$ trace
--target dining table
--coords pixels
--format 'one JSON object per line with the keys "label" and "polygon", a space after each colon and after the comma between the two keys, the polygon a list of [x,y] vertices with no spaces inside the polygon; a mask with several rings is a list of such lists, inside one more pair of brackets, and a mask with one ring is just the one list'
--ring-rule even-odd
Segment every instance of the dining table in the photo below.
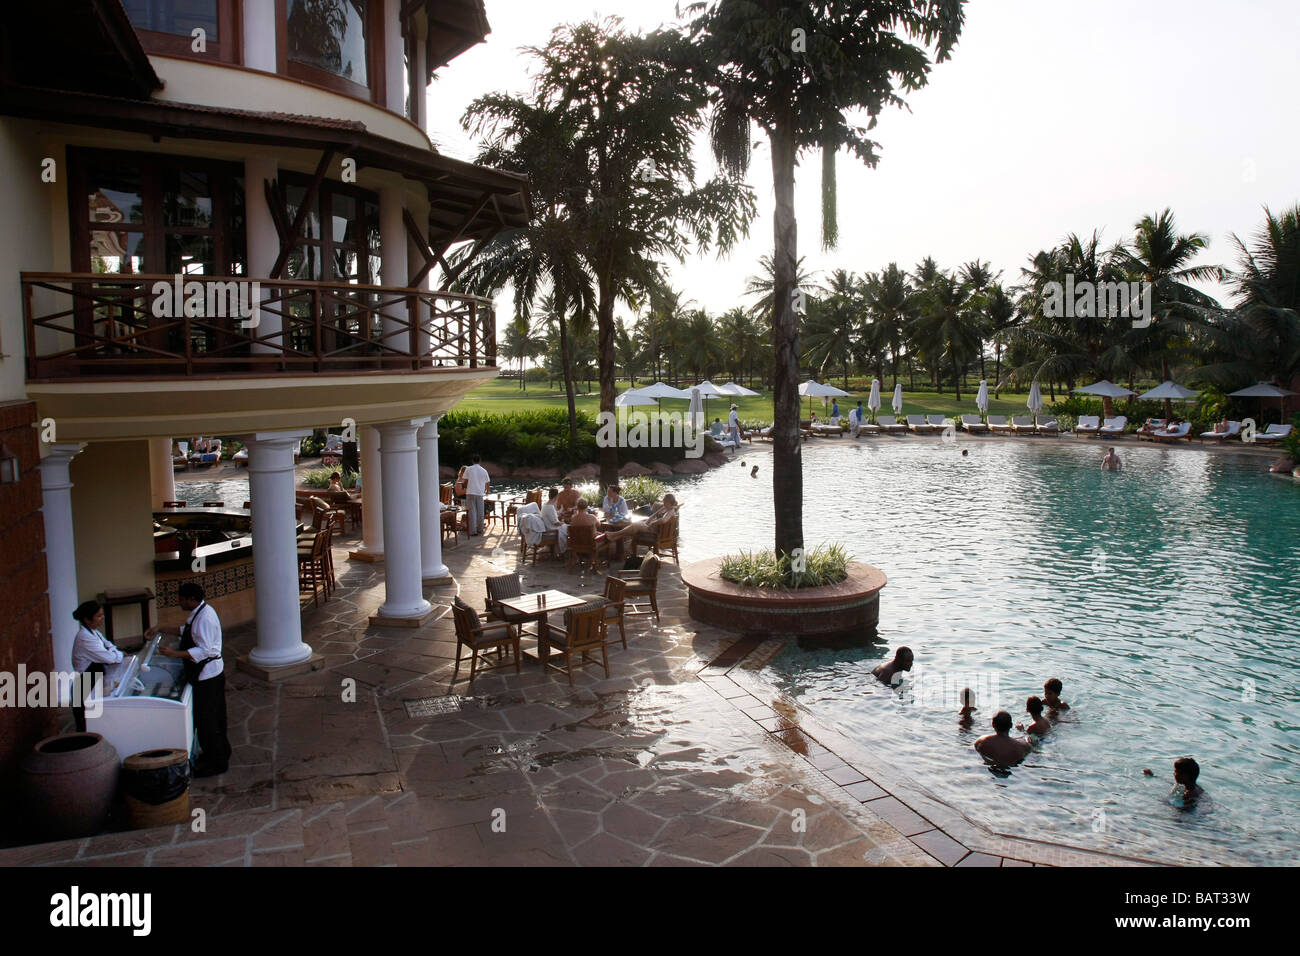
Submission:
{"label": "dining table", "polygon": [[550,648],[546,640],[549,636],[549,624],[547,618],[549,612],[575,607],[588,603],[589,599],[571,595],[559,590],[548,590],[521,595],[517,597],[500,599],[497,603],[506,608],[517,613],[522,621],[536,621],[537,641],[537,649],[535,654],[524,651],[522,656],[546,666],[550,653]]}
{"label": "dining table", "polygon": [[[621,531],[629,527],[645,521],[645,516],[634,513],[629,513],[628,517],[618,520],[613,520],[601,517],[598,522],[598,531],[607,534],[612,531]],[[611,549],[610,560],[622,560],[625,555],[625,544],[626,538],[618,538],[611,543]]]}

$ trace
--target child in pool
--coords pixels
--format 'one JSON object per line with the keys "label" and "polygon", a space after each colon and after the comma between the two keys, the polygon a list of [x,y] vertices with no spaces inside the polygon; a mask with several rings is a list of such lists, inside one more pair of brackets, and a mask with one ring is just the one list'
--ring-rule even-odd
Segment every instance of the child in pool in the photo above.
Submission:
{"label": "child in pool", "polygon": [[1054,677],[1045,681],[1042,702],[1049,711],[1065,711],[1070,709],[1070,705],[1060,699],[1060,694],[1063,688],[1062,680]]}
{"label": "child in pool", "polygon": [[1184,757],[1175,761],[1174,766],[1175,786],[1171,792],[1169,799],[1172,805],[1181,809],[1191,809],[1204,795],[1204,790],[1196,783],[1199,776],[1199,765],[1192,757]]}
{"label": "child in pool", "polygon": [[1040,737],[1046,734],[1051,728],[1051,724],[1043,715],[1044,704],[1043,700],[1036,696],[1030,696],[1026,703],[1026,710],[1034,719],[1027,727],[1023,725],[1017,725],[1017,729],[1024,731],[1030,735]]}
{"label": "child in pool", "polygon": [[973,724],[973,714],[977,709],[975,705],[975,696],[973,690],[969,688],[964,688],[961,693],[961,707],[959,711],[959,727],[968,728]]}

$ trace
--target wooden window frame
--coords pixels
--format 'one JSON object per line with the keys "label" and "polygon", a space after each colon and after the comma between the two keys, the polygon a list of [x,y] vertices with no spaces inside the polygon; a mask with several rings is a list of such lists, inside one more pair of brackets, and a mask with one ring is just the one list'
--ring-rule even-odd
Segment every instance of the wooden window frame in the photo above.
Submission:
{"label": "wooden window frame", "polygon": [[[314,211],[320,220],[321,239],[298,238],[295,248],[308,245],[317,247],[321,252],[322,274],[319,280],[310,279],[302,281],[343,282],[366,285],[378,285],[381,276],[369,274],[369,246],[365,241],[358,242],[362,250],[358,253],[364,260],[364,274],[356,280],[345,279],[326,273],[332,270],[337,248],[352,251],[357,244],[338,243],[332,237],[333,202],[335,195],[345,195],[358,203],[360,229],[367,234],[371,226],[379,227],[378,207],[380,202],[378,193],[355,185],[324,179],[320,184],[315,200],[316,207]],[[287,201],[288,189],[292,187],[308,189],[312,176],[283,169],[279,174]],[[364,215],[367,202],[377,206],[373,223]]]}
{"label": "wooden window frame", "polygon": [[386,77],[384,11],[384,0],[367,0],[366,25],[367,85],[363,85],[327,71],[291,60],[288,55],[288,0],[276,0],[276,21],[277,71],[280,75],[329,89],[357,99],[384,107],[386,103],[385,81]]}
{"label": "wooden window frame", "polygon": [[206,53],[197,53],[192,50],[192,36],[166,33],[135,27],[135,31],[146,53],[153,55],[190,59],[202,62],[214,61],[242,66],[242,3],[238,0],[217,0],[219,39],[215,42],[209,39]]}

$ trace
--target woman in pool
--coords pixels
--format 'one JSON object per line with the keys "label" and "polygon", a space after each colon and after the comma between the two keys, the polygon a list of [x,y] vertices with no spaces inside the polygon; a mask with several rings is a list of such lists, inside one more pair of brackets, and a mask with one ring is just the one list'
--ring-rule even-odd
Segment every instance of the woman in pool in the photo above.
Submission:
{"label": "woman in pool", "polygon": [[1026,710],[1034,719],[1027,727],[1018,724],[1016,729],[1024,731],[1031,736],[1040,737],[1046,734],[1051,728],[1051,724],[1043,715],[1044,705],[1042,699],[1037,696],[1030,696],[1026,703]]}

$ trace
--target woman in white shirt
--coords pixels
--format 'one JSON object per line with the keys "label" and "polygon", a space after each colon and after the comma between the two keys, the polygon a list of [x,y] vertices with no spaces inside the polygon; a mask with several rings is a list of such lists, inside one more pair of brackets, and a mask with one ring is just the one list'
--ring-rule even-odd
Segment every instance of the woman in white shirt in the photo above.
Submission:
{"label": "woman in white shirt", "polygon": [[[81,625],[75,638],[72,653],[72,668],[79,674],[91,675],[104,673],[106,665],[120,663],[124,657],[123,653],[102,634],[105,618],[104,609],[96,601],[86,601],[74,611],[74,617]],[[85,732],[84,700],[94,676],[82,679],[81,693],[74,695],[74,718],[78,732]]]}
{"label": "woman in white shirt", "polygon": [[552,530],[557,531],[557,554],[564,554],[567,548],[567,526],[560,520],[557,504],[559,493],[559,488],[549,488],[548,493],[548,501],[542,507],[540,513],[548,531]]}

